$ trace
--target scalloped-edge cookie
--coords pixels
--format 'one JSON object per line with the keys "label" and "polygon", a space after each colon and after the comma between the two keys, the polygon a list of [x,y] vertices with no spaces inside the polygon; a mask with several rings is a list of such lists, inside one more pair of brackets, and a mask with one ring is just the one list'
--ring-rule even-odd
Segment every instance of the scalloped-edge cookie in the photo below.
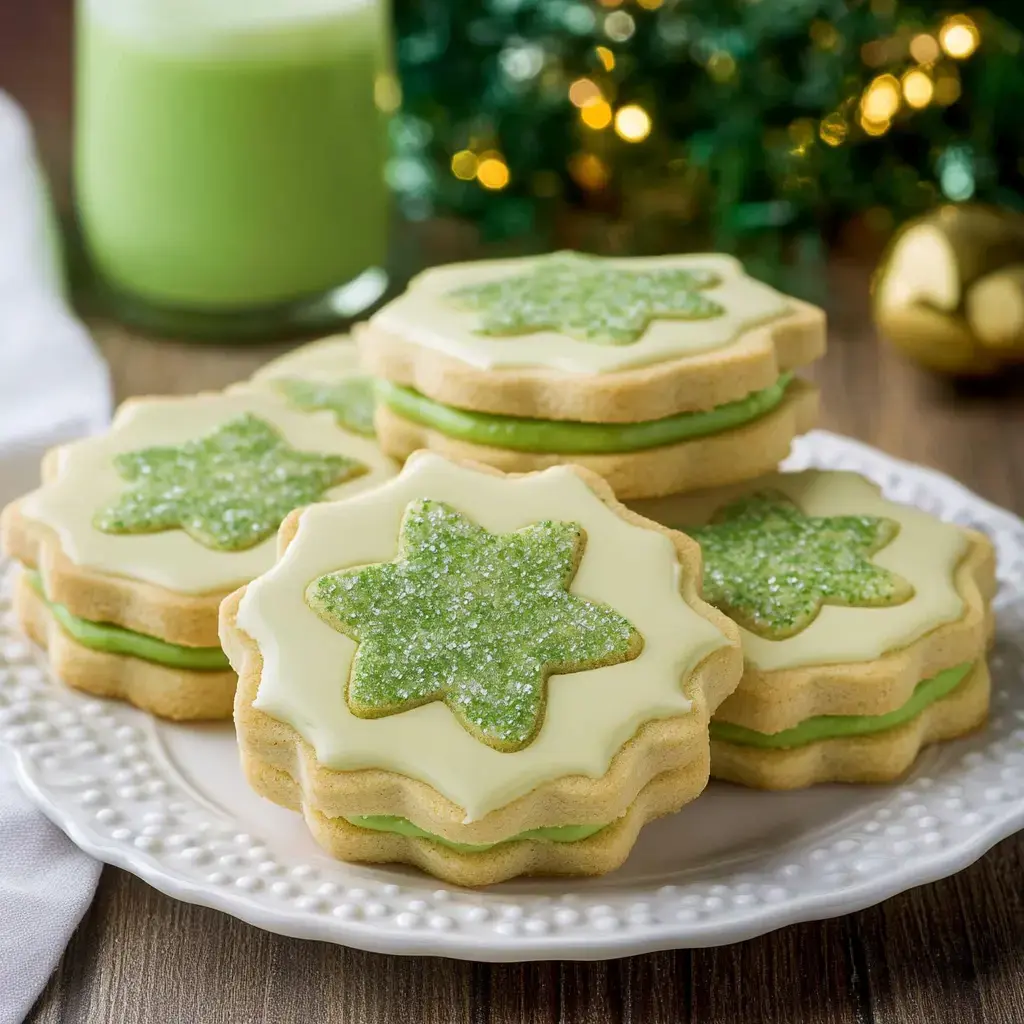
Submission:
{"label": "scalloped-edge cookie", "polygon": [[[773,385],[779,376],[819,359],[825,350],[825,315],[819,308],[780,293],[744,274],[737,259],[719,254],[620,259],[605,259],[560,253],[542,257],[481,261],[433,268],[415,277],[404,294],[382,308],[355,332],[368,373],[415,389],[432,400],[459,408],[520,417],[600,423],[636,423],[729,403]],[[523,323],[501,334],[482,334],[482,312],[459,301],[456,293],[466,288],[506,280],[537,269],[544,276],[550,262],[566,258],[596,263],[616,274],[631,271],[704,271],[719,281],[698,291],[723,310],[722,314],[688,319],[654,313],[635,339],[619,344],[584,341],[564,330],[535,330]],[[579,303],[592,309],[593,296],[585,294]]]}
{"label": "scalloped-edge cookie", "polygon": [[436,267],[415,278],[404,293],[375,314],[356,334],[366,369],[378,379],[376,428],[383,450],[400,459],[419,446],[505,470],[526,471],[573,461],[605,475],[621,498],[642,498],[709,487],[765,472],[786,455],[793,436],[813,426],[817,408],[810,388],[792,380],[793,371],[822,356],[825,342],[824,313],[745,275],[737,260],[718,254],[619,259],[558,252],[543,256]]}
{"label": "scalloped-edge cookie", "polygon": [[929,705],[906,723],[880,732],[834,738],[786,749],[760,749],[712,738],[711,746],[714,777],[754,788],[784,790],[803,788],[813,783],[837,782],[871,784],[893,782],[904,776],[926,746],[965,735],[981,727],[987,718],[990,698],[990,678],[987,666],[983,660],[974,664],[969,674],[951,694]]}
{"label": "scalloped-edge cookie", "polygon": [[639,512],[690,534],[701,544],[704,558],[704,596],[740,623],[746,666],[742,683],[717,711],[712,726],[712,776],[762,788],[791,789],[826,781],[871,782],[894,780],[904,773],[924,745],[974,730],[984,719],[989,699],[985,657],[994,629],[990,604],[996,588],[994,551],[988,539],[976,531],[939,521],[915,508],[886,501],[875,484],[853,473],[809,470],[799,473],[775,474],[719,491],[634,504]]}
{"label": "scalloped-edge cookie", "polygon": [[[223,596],[274,564],[277,527],[290,510],[307,502],[335,498],[369,487],[393,476],[396,468],[370,441],[338,428],[333,414],[298,412],[276,395],[255,391],[176,398],[135,398],[120,407],[108,432],[52,450],[43,460],[43,486],[6,507],[0,520],[4,552],[38,575],[41,594],[64,618],[63,626],[41,600],[23,599],[25,626],[48,647],[55,674],[75,687],[122,697],[157,714],[178,718],[228,717],[231,702],[210,693],[233,675],[225,665],[217,671],[182,668],[220,650],[216,616]],[[91,649],[68,634],[74,628],[96,635],[124,630],[142,637],[128,644],[135,654],[112,653],[102,636]]]}
{"label": "scalloped-edge cookie", "polygon": [[400,460],[418,449],[429,449],[450,458],[487,464],[504,472],[531,472],[572,461],[603,477],[621,500],[650,498],[750,479],[773,469],[788,455],[794,437],[812,428],[817,421],[819,394],[817,387],[798,379],[789,383],[779,405],[760,418],[734,428],[685,441],[629,452],[593,454],[541,453],[487,446],[454,438],[438,430],[406,418],[382,404],[378,406],[375,423],[382,448]]}
{"label": "scalloped-edge cookie", "polygon": [[538,474],[511,475],[420,451],[398,477],[371,492],[293,513],[280,528],[281,557],[274,568],[227,598],[221,608],[221,642],[239,676],[234,716],[245,774],[257,793],[302,813],[315,839],[344,860],[410,863],[454,884],[484,885],[522,874],[599,874],[623,862],[644,822],[679,809],[702,791],[707,781],[709,716],[734,688],[743,665],[734,625],[699,598],[700,552],[690,540],[625,510],[602,479],[577,466],[559,466]]}
{"label": "scalloped-edge cookie", "polygon": [[229,391],[256,389],[270,391],[279,395],[293,407],[306,412],[328,411],[334,414],[339,426],[367,438],[374,435],[373,419],[375,403],[373,380],[362,368],[358,347],[348,335],[334,335],[302,345],[262,366],[248,381],[232,386]]}
{"label": "scalloped-edge cookie", "polygon": [[45,650],[53,673],[70,687],[97,696],[121,699],[153,714],[172,720],[224,719],[231,716],[237,678],[231,669],[197,671],[174,667],[145,659],[84,646],[70,637],[51,610],[29,583],[27,573],[21,571],[14,591],[14,608],[19,627],[27,636]]}

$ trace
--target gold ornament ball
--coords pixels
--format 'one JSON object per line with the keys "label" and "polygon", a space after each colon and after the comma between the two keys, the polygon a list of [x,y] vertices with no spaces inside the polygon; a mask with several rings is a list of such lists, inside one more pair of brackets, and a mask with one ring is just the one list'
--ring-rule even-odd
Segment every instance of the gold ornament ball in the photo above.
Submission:
{"label": "gold ornament ball", "polygon": [[977,204],[947,205],[905,224],[895,235],[872,280],[872,310],[879,333],[896,348],[926,369],[955,376],[983,376],[995,374],[1008,364],[1024,362],[1024,216],[1015,212]]}

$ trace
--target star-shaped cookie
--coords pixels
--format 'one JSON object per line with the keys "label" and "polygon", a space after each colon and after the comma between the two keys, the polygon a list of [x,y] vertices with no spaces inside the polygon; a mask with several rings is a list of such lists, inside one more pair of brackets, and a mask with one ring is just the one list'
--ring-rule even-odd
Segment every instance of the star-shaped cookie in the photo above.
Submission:
{"label": "star-shaped cookie", "polygon": [[868,516],[808,517],[784,494],[764,491],[738,500],[719,510],[710,524],[696,528],[683,527],[701,546],[704,563],[704,599],[721,609],[743,627],[763,638],[780,640],[793,636],[811,624],[825,604],[865,607],[883,607],[901,604],[914,594],[908,581],[869,560],[871,556],[893,540],[900,527],[891,519]]}
{"label": "star-shaped cookie", "polygon": [[541,521],[509,534],[492,534],[442,502],[425,499],[410,502],[403,517],[398,558],[392,562],[326,574],[308,585],[306,602],[327,623],[359,643],[345,695],[352,713],[369,719],[398,713],[441,699],[470,733],[496,750],[515,751],[528,745],[542,726],[548,677],[631,660],[641,652],[642,638],[626,619],[608,607],[573,596],[568,590],[583,553],[586,537],[582,527],[570,522]]}
{"label": "star-shaped cookie", "polygon": [[93,520],[96,530],[120,534],[149,533],[180,528],[206,547],[227,551],[246,550],[272,534],[290,511],[320,499],[327,490],[367,471],[359,461],[339,455],[294,450],[271,424],[249,413],[229,421],[207,436],[178,445],[151,447],[118,455],[114,460],[117,471],[130,486],[117,500],[99,510]]}
{"label": "star-shaped cookie", "polygon": [[700,320],[722,315],[723,307],[700,292],[721,283],[718,275],[702,269],[622,269],[597,258],[565,253],[541,261],[524,273],[455,289],[447,298],[456,305],[483,313],[480,333],[499,336],[523,335],[541,331],[558,331],[583,342],[602,345],[629,345],[639,340],[653,319]]}
{"label": "star-shaped cookie", "polygon": [[373,423],[375,404],[373,380],[366,376],[352,376],[332,381],[308,380],[300,378],[282,378],[274,381],[273,385],[292,405],[306,412],[325,410],[333,412],[339,425],[343,428],[364,436],[373,437],[375,433]]}

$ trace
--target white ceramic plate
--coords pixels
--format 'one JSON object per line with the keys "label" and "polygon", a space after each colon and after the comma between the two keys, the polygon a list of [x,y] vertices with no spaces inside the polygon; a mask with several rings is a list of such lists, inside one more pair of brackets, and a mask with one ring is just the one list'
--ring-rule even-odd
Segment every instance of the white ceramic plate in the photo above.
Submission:
{"label": "white ceramic plate", "polygon": [[185,726],[162,723],[119,703],[85,699],[49,679],[41,656],[14,632],[5,597],[0,628],[0,738],[14,747],[19,776],[29,795],[83,850],[138,875],[175,898],[216,908],[268,930],[386,952],[432,954],[497,962],[557,958],[596,959],[675,947],[701,947],[738,941],[784,925],[858,910],[906,889],[960,870],[1024,824],[1024,523],[935,472],[898,462],[860,444],[819,432],[802,439],[788,465],[855,469],[879,480],[891,497],[986,531],[997,544],[1000,564],[999,639],[992,661],[995,695],[990,727],[974,737],[928,750],[905,783],[889,787],[824,786],[801,792],[768,795],[714,783],[695,804],[646,828],[626,865],[606,878],[586,880],[518,880],[478,892],[450,888],[412,870],[349,865],[326,858],[310,840],[298,816],[258,799],[245,785],[238,767],[231,725]]}

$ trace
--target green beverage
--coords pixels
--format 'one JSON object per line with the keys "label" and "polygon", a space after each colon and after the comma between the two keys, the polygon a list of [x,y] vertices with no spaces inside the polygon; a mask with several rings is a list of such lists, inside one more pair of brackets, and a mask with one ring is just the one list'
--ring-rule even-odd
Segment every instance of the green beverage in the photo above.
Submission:
{"label": "green beverage", "polygon": [[311,302],[356,279],[366,283],[365,272],[385,262],[388,200],[383,179],[386,121],[374,100],[387,87],[388,4],[382,0],[78,0],[76,191],[79,218],[90,261],[106,289],[134,304],[184,314],[214,315],[213,322],[229,324],[233,313],[252,326],[260,312]]}

